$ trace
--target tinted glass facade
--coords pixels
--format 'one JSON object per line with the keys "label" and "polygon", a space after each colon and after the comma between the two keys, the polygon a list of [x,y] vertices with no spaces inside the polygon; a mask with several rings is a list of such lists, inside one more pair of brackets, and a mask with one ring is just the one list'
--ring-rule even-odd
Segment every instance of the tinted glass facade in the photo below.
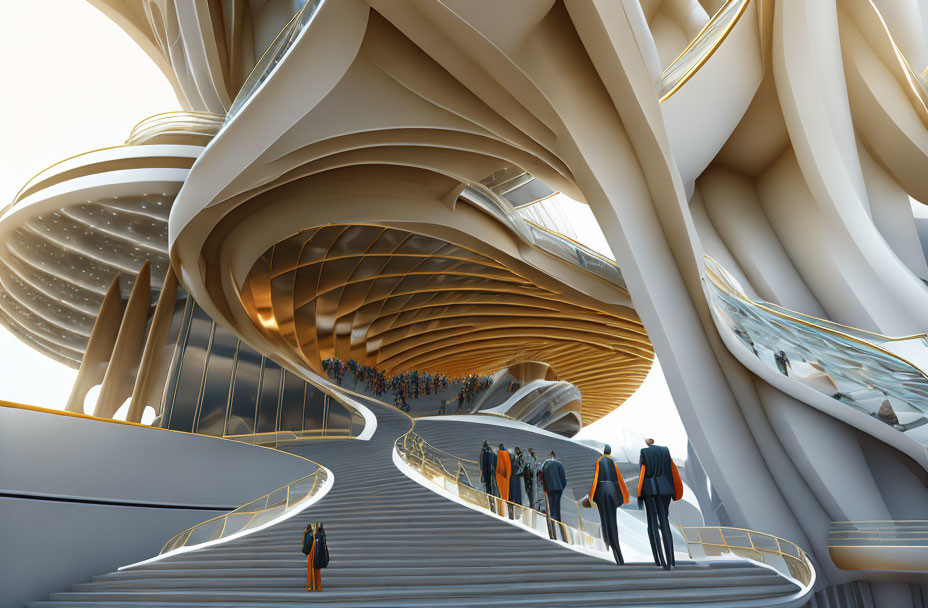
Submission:
{"label": "tinted glass facade", "polygon": [[249,435],[259,433],[294,432],[302,435],[346,436],[359,434],[364,425],[361,416],[326,393],[256,351],[214,321],[189,296],[180,300],[173,319],[171,336],[177,340],[166,387],[160,427],[217,436]]}

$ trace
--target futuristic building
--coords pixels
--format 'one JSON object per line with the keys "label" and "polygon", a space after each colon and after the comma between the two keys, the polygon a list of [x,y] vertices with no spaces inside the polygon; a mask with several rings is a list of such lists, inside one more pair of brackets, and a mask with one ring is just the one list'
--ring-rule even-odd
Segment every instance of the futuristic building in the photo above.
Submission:
{"label": "futuristic building", "polygon": [[[928,601],[928,226],[921,202],[928,204],[928,5],[921,0],[691,0],[553,1],[322,0],[205,2],[92,0],[148,53],[172,84],[185,111],[150,117],[135,127],[124,145],[69,158],[37,174],[0,215],[0,321],[29,345],[80,370],[64,417],[12,405],[2,408],[4,441],[37,464],[5,481],[6,509],[24,522],[11,537],[19,551],[38,556],[35,539],[58,534],[86,516],[78,540],[96,541],[92,554],[47,576],[20,570],[16,601],[34,606],[283,605],[305,600],[295,539],[308,521],[325,521],[333,558],[328,590],[312,600],[350,605],[662,605],[922,608]],[[604,551],[595,519],[581,504],[598,452],[567,437],[622,405],[643,381],[657,355],[689,437],[686,499],[672,512],[682,566],[667,573],[652,568],[641,513],[632,505],[620,512],[622,546],[645,563],[617,569]],[[557,451],[570,472],[572,493],[554,543],[537,508],[517,505],[514,519],[478,489],[473,459],[483,439]],[[123,461],[103,472],[48,458],[43,427],[91,462]],[[626,436],[613,444],[625,478],[634,483],[642,437]],[[157,469],[149,484],[134,472]]]}

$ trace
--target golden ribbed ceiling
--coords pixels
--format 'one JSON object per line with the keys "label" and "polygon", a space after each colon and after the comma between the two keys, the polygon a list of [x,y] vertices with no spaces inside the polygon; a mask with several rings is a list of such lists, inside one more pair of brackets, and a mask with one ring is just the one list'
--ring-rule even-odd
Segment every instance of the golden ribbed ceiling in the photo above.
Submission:
{"label": "golden ribbed ceiling", "polygon": [[554,280],[530,279],[487,255],[432,237],[382,225],[330,225],[304,230],[275,245],[255,262],[241,289],[242,302],[258,329],[272,340],[298,352],[311,368],[321,371],[321,361],[328,358],[354,359],[390,374],[415,369],[455,376],[477,373],[488,374],[524,361],[542,361],[548,363],[559,378],[577,385],[583,397],[583,422],[587,425],[620,405],[642,382],[652,364],[653,350],[640,320],[629,307],[602,304],[601,309],[577,303],[569,288]]}

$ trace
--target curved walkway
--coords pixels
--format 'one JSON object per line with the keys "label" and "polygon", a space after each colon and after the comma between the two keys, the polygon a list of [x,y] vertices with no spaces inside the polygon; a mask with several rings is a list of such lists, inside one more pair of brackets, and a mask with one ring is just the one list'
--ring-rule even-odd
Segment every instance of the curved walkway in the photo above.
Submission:
{"label": "curved walkway", "polygon": [[[285,606],[334,603],[344,608],[400,606],[558,606],[676,605],[787,606],[799,588],[773,571],[741,561],[685,564],[668,573],[649,564],[631,564],[621,568],[564,548],[446,500],[409,479],[394,466],[391,457],[395,439],[411,427],[407,416],[371,401],[367,403],[378,417],[378,431],[370,441],[322,440],[297,443],[289,450],[324,464],[334,472],[337,483],[322,501],[288,521],[236,541],[168,558],[152,564],[101,576],[29,607],[98,606]],[[305,559],[300,552],[302,530],[308,521],[325,521],[331,558],[330,566],[323,574],[324,592],[311,595],[305,591]],[[493,427],[502,436],[521,442],[507,428]],[[423,433],[439,430],[436,423],[422,423]],[[474,440],[487,429],[475,428]],[[565,458],[574,458],[562,447]]]}

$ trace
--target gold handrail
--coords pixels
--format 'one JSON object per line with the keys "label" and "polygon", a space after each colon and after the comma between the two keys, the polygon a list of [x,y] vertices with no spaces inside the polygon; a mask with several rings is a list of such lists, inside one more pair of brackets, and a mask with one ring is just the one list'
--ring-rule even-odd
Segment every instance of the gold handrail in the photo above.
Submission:
{"label": "gold handrail", "polygon": [[888,26],[879,9],[873,0],[869,0],[869,4],[875,13],[885,33],[899,64],[903,71],[903,75],[909,86],[907,90],[907,96],[917,104],[916,112],[925,127],[928,127],[928,102],[926,98],[925,84],[923,80],[925,74],[928,74],[928,67],[921,75],[913,69],[896,43]]}
{"label": "gold handrail", "polygon": [[[291,510],[296,506],[313,497],[322,483],[328,478],[327,470],[316,462],[317,467],[316,471],[278,488],[239,507],[227,513],[203,521],[177,534],[166,542],[159,555],[190,545],[190,540],[196,531],[213,522],[222,521],[222,528],[216,533],[210,534],[208,538],[196,541],[193,545],[197,545],[219,539],[249,529],[260,515],[283,506],[281,515]],[[227,525],[230,518],[237,515],[251,515],[247,522],[227,534]],[[312,478],[312,485],[307,492],[291,501],[291,488]],[[270,497],[282,490],[286,490],[286,496],[284,500],[269,506]],[[265,506],[252,510],[247,510],[263,500]]]}
{"label": "gold handrail", "polygon": [[[722,550],[775,567],[779,571],[796,579],[806,588],[810,587],[814,580],[815,570],[807,554],[797,545],[791,541],[766,533],[743,528],[700,526],[680,528],[688,545],[697,545]],[[762,559],[764,554],[776,556],[782,560],[786,568],[786,572]],[[730,541],[725,536],[725,532],[736,533],[740,536],[747,536],[749,544],[745,545]],[[717,533],[720,543],[704,539],[703,534],[707,532]],[[768,539],[774,546],[759,546],[755,539]],[[758,560],[750,556],[757,553]],[[792,549],[794,553],[783,549]]]}
{"label": "gold handrail", "polygon": [[750,0],[728,0],[712,17],[689,44],[662,72],[661,82],[663,85],[669,71],[688,55],[697,44],[709,34],[709,30],[731,5],[736,2],[742,2],[741,6],[731,20],[719,34],[717,39],[714,43],[699,59],[696,63],[687,70],[667,92],[660,96],[659,100],[660,104],[668,99],[694,76],[722,44],[746,10]]}
{"label": "gold handrail", "polygon": [[[827,333],[841,337],[881,352],[910,366],[926,380],[928,380],[928,376],[922,369],[905,358],[876,344],[861,339],[849,334],[824,326],[813,323],[797,315],[812,318],[827,323],[870,335],[889,342],[928,338],[927,334],[918,334],[910,336],[894,338],[855,328],[789,310],[784,307],[782,311],[769,307],[765,303],[757,301],[738,291],[733,289],[706,264],[706,273],[710,281],[719,289],[729,295],[775,316]],[[711,257],[706,254],[705,258],[725,273],[724,267]]]}
{"label": "gold handrail", "polygon": [[[549,517],[546,513],[542,513],[529,506],[522,505],[482,491],[473,486],[466,468],[461,461],[476,463],[476,461],[460,458],[433,446],[411,429],[395,441],[395,448],[403,461],[425,473],[425,477],[434,483],[435,478],[441,479],[439,486],[444,488],[447,481],[457,488],[458,496],[469,503],[501,516],[505,515],[507,511],[523,513],[518,519],[523,519],[527,513],[533,521],[545,520],[549,536],[553,539],[557,536],[555,530],[561,530],[561,540],[567,544],[586,547],[596,547],[602,542],[583,529],[581,511],[578,506],[578,526],[574,527]],[[448,455],[456,460],[458,465],[458,474],[463,468],[467,481],[465,485],[456,477],[452,477],[440,459],[435,464],[426,453],[426,449]],[[410,455],[418,460],[418,464],[410,460]]]}
{"label": "gold handrail", "polygon": [[613,260],[599,253],[587,246],[563,234],[540,225],[529,219],[523,218],[523,221],[532,226],[557,238],[565,240],[581,249],[586,253],[597,258],[607,264],[620,270],[618,264]]}

